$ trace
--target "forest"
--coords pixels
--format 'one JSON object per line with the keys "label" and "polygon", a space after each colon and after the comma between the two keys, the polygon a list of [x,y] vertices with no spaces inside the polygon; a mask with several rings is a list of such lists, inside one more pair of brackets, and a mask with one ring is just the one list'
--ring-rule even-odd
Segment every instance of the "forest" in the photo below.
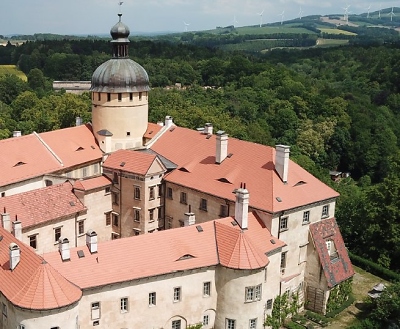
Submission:
{"label": "forest", "polygon": [[[268,145],[283,144],[291,145],[291,158],[342,194],[338,201],[336,215],[346,244],[351,252],[375,262],[383,267],[400,273],[400,263],[396,261],[400,256],[400,120],[400,45],[396,43],[381,45],[352,44],[345,47],[302,49],[278,49],[261,54],[223,51],[217,48],[166,41],[138,40],[130,43],[130,56],[147,70],[152,88],[150,96],[150,121],[158,121],[170,114],[178,125],[193,128],[203,126],[205,122],[212,122],[215,128],[224,130],[234,137]],[[17,47],[10,44],[0,48],[0,64],[16,64],[28,77],[27,83],[14,76],[0,76],[0,138],[9,138],[14,130],[21,130],[23,134],[46,131],[74,125],[76,115],[90,121],[90,98],[88,94],[78,95],[52,92],[52,80],[89,80],[95,68],[110,57],[110,44],[106,40],[81,40],[57,40],[29,41]],[[334,182],[330,179],[329,170],[349,172],[351,177]],[[181,82],[183,89],[164,88]]]}

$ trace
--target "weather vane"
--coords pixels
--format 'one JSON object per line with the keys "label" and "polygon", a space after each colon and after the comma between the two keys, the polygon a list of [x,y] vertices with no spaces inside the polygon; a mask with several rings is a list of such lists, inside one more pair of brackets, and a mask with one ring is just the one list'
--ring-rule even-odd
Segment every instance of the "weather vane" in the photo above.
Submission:
{"label": "weather vane", "polygon": [[123,3],[121,0],[119,3],[120,13],[121,11],[121,7]]}

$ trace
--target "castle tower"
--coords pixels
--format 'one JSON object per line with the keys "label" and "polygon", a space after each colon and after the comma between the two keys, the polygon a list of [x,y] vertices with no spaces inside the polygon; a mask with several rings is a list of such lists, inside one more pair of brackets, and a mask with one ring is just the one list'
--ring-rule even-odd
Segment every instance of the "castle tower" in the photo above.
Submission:
{"label": "castle tower", "polygon": [[119,149],[137,148],[143,146],[143,136],[147,128],[148,120],[148,101],[149,81],[147,73],[142,66],[128,58],[128,49],[130,29],[121,22],[122,13],[119,13],[119,22],[111,28],[112,44],[113,51],[112,58],[98,67],[93,74],[91,87],[92,97],[92,118],[93,132],[103,152],[112,152]]}

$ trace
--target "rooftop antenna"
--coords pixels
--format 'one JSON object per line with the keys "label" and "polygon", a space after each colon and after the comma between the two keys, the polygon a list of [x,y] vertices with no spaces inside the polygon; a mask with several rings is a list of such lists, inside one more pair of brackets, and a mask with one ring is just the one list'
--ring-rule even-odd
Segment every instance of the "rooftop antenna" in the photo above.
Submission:
{"label": "rooftop antenna", "polygon": [[298,16],[299,14],[299,19],[301,20],[302,19],[303,11],[301,6],[299,12]]}
{"label": "rooftop antenna", "polygon": [[281,14],[278,15],[281,16],[281,26],[283,23],[284,19],[284,15],[285,11],[283,10]]}
{"label": "rooftop antenna", "polygon": [[369,7],[367,9],[367,18],[370,18],[370,13],[371,5],[369,5]]}
{"label": "rooftop antenna", "polygon": [[188,32],[188,26],[191,24],[189,23],[185,23],[187,22],[183,21],[185,27],[184,30],[186,32]]}
{"label": "rooftop antenna", "polygon": [[393,10],[394,10],[392,6],[392,9],[390,13],[387,15],[390,15],[391,22],[392,22],[393,16],[397,16],[395,15]]}
{"label": "rooftop antenna", "polygon": [[265,10],[264,8],[260,13],[256,13],[260,16],[260,23],[259,27],[262,27],[262,20],[263,14]]}

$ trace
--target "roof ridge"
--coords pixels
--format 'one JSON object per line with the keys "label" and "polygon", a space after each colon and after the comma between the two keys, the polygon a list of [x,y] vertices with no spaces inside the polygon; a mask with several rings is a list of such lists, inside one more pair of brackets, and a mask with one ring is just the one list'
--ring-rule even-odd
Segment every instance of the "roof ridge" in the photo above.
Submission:
{"label": "roof ridge", "polygon": [[64,166],[62,161],[61,160],[57,155],[50,147],[40,136],[41,135],[37,134],[34,130],[33,135],[36,136],[43,145],[53,156],[61,165],[62,166]]}

